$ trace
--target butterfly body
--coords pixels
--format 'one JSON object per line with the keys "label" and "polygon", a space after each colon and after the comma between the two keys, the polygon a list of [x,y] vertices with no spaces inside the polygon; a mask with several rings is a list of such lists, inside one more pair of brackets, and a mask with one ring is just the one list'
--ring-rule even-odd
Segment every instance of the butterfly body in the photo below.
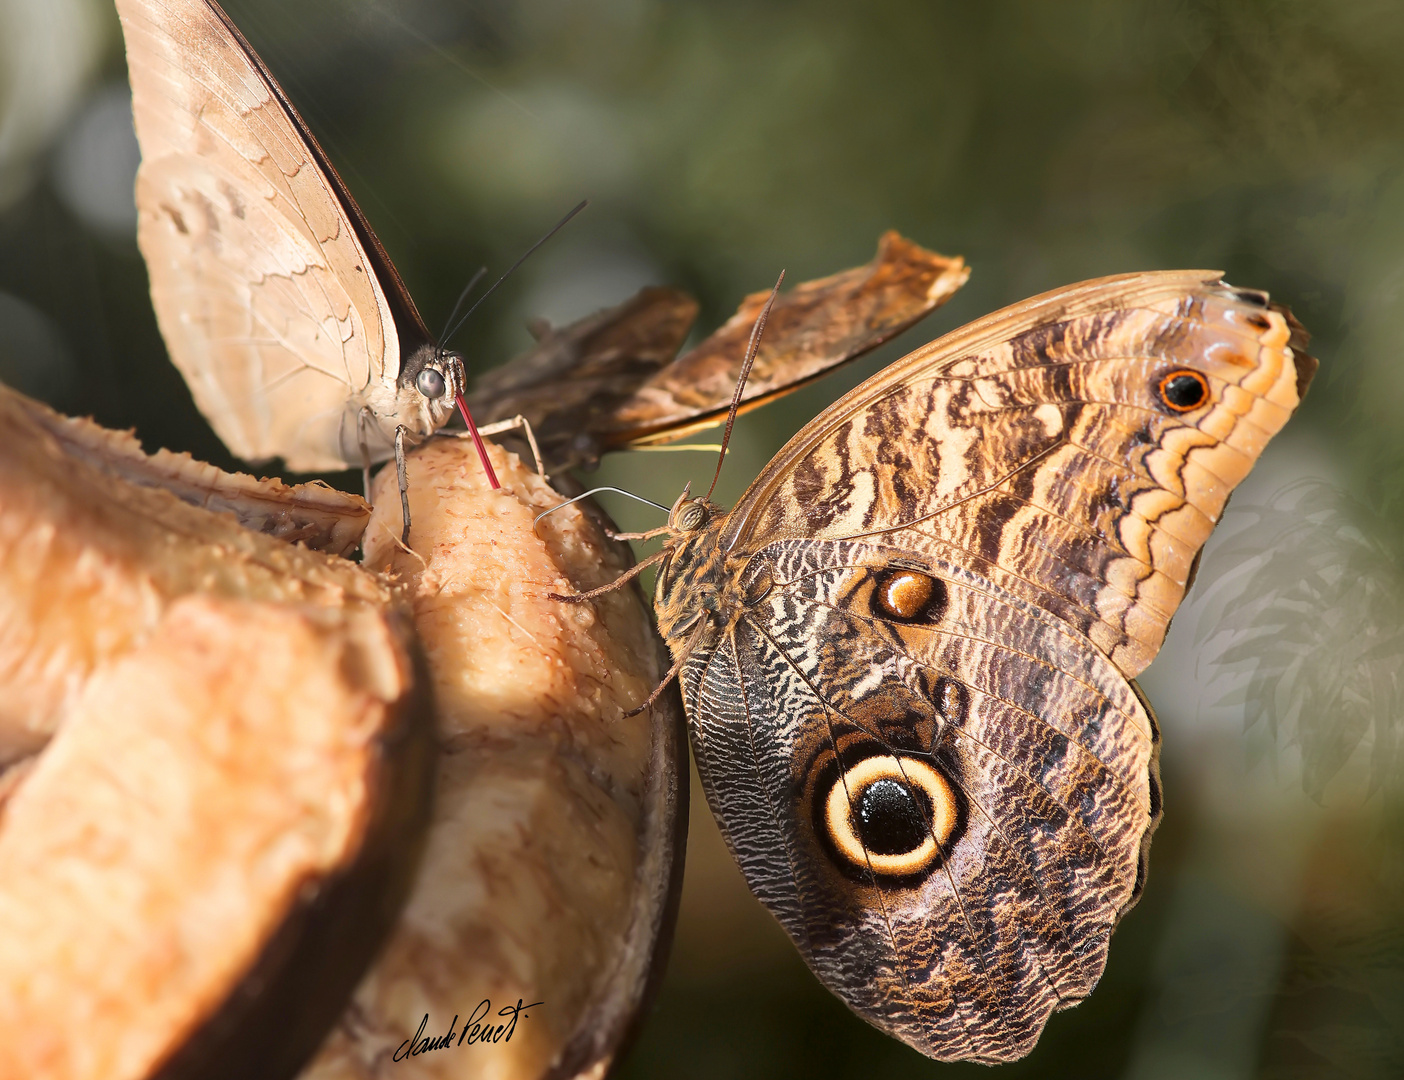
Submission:
{"label": "butterfly body", "polygon": [[697,764],[711,807],[752,890],[780,921],[821,980],[869,1021],[938,1059],[1011,1060],[1030,1051],[1050,1014],[1088,996],[1101,976],[1113,927],[1139,896],[1161,803],[1156,719],[1131,679],[1153,658],[1226,497],[1295,407],[1316,363],[1289,345],[1300,329],[1261,295],[1232,291],[1207,272],[1131,275],[1074,286],[1002,311],[916,351],[845,396],[792,439],[728,514],[700,499],[676,503],[654,597],[660,628],[676,656]]}
{"label": "butterfly body", "polygon": [[[150,275],[153,302],[163,336],[199,407],[231,451],[251,462],[280,456],[293,470],[337,469],[390,457],[399,425],[416,441],[447,423],[464,382],[462,358],[437,348],[396,270],[335,169],[274,78],[218,5],[206,0],[117,0],[127,47],[135,126],[143,157],[137,178],[138,241]],[[419,377],[427,368],[443,381],[438,397],[425,393]]]}
{"label": "butterfly body", "polygon": [[[415,443],[444,425],[466,389],[463,358],[436,345],[389,256],[328,157],[266,65],[214,0],[115,0],[126,44],[135,126],[142,157],[137,179],[138,235],[161,333],[199,408],[231,451],[249,462],[279,458],[296,471],[334,470],[389,458],[400,428]],[[555,467],[596,461],[600,453],[644,441],[667,441],[719,421],[733,381],[736,334],[744,334],[761,300],[751,296],[736,317],[695,348],[675,359],[698,305],[673,290],[647,290],[630,302],[557,332],[541,326],[544,338],[533,352],[482,380],[472,395],[472,410],[497,422],[523,416],[545,435],[545,454]],[[888,233],[871,264],[798,286],[777,305],[770,346],[757,362],[744,407],[753,407],[874,348],[944,302],[969,276],[963,260],[945,258]]]}

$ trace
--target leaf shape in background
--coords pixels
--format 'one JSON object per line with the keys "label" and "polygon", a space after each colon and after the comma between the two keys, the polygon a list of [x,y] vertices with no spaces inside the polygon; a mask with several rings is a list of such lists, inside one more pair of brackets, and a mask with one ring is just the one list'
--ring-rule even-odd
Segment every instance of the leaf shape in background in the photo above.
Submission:
{"label": "leaf shape in background", "polygon": [[[1246,729],[1261,723],[1279,748],[1301,750],[1304,788],[1315,800],[1364,743],[1369,746],[1369,792],[1400,779],[1404,694],[1399,658],[1404,651],[1404,573],[1383,517],[1324,481],[1295,483],[1262,506],[1239,509],[1255,516],[1255,525],[1238,533],[1213,554],[1220,573],[1206,594],[1198,644],[1209,644],[1203,663],[1248,677],[1243,692]],[[1270,551],[1262,551],[1262,536],[1276,537]]]}

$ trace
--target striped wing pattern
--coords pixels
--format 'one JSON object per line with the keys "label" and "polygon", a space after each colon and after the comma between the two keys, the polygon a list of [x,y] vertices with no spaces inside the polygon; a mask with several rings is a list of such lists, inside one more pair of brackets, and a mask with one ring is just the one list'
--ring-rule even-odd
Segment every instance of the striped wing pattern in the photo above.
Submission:
{"label": "striped wing pattern", "polygon": [[[882,535],[965,566],[1072,623],[1134,678],[1152,659],[1186,587],[1194,561],[1232,490],[1294,410],[1315,361],[1288,346],[1295,329],[1289,315],[1268,306],[1265,295],[1222,287],[1210,271],[1129,275],[1071,287],[1008,308],[912,353],[848,395],[796,436],[759,478],[733,513],[724,542],[733,554],[777,535],[833,539]],[[1154,398],[1160,376],[1183,367],[1199,371],[1209,380],[1210,404],[1189,414],[1173,414]]]}
{"label": "striped wing pattern", "polygon": [[711,806],[751,888],[779,919],[818,976],[864,1018],[938,1060],[1012,1061],[1031,1050],[1050,1014],[1084,999],[1101,976],[1113,927],[1139,896],[1160,804],[1157,723],[1132,679],[1153,659],[1226,498],[1296,407],[1314,369],[1298,325],[1262,294],[1229,289],[1206,271],[1105,278],[1031,299],[912,352],[824,412],[784,448],[735,508],[689,536],[678,531],[656,595],[661,627],[678,656],[697,761]]}

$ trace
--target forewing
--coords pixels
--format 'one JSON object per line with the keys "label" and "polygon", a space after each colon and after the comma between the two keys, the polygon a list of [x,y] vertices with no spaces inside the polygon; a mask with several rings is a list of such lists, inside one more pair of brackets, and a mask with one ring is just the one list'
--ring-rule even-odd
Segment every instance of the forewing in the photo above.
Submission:
{"label": "forewing", "polygon": [[[799,433],[764,471],[729,518],[723,543],[735,555],[784,537],[872,539],[951,561],[1061,618],[1091,639],[1129,678],[1143,670],[1158,650],[1192,573],[1194,561],[1231,492],[1296,407],[1316,364],[1300,348],[1305,336],[1288,312],[1270,306],[1264,294],[1228,288],[1211,271],[1135,274],[1083,283],[1002,310],[921,348],[854,390]],[[1203,378],[1208,397],[1200,407],[1178,410],[1164,398],[1166,380],[1181,371]]]}
{"label": "forewing", "polygon": [[644,382],[675,358],[697,316],[698,302],[678,290],[651,287],[642,289],[630,300],[561,328],[541,327],[535,348],[479,378],[470,397],[471,412],[484,424],[521,415],[532,425],[544,457],[553,469],[594,461],[601,450],[595,431],[608,425],[615,410],[632,396]]}
{"label": "forewing", "polygon": [[422,326],[389,262],[331,167],[271,76],[216,5],[202,0],[116,0],[127,47],[135,126],[143,157],[137,178],[138,242],[147,263],[156,315],[171,355],[199,406],[230,450],[248,461],[280,456],[294,470],[332,469],[350,465],[356,411],[365,400],[393,392],[403,346],[406,327]]}
{"label": "forewing", "polygon": [[[893,561],[915,566],[903,550],[862,543],[785,541],[764,548],[750,560],[753,573],[761,563],[775,586],[743,611],[714,652],[694,657],[682,671],[699,770],[715,815],[753,891],[780,920],[820,979],[868,1020],[935,1058],[1002,1061],[1026,1055],[1052,1011],[1081,1001],[1101,977],[1112,927],[1138,895],[1144,847],[1160,811],[1154,722],[1131,686],[1100,651],[1064,622],[949,563],[933,559],[924,564],[940,589],[919,620],[903,625],[874,616],[874,588]],[[832,830],[833,814],[857,813],[858,784],[868,763],[885,759],[912,776],[934,768],[949,785],[954,818],[939,827],[928,803],[921,825],[940,837],[928,862],[894,872],[869,855],[845,858]]]}
{"label": "forewing", "polygon": [[[867,265],[801,284],[777,297],[742,398],[742,412],[790,392],[881,345],[940,306],[965,282],[970,273],[963,260],[934,254],[890,231],[880,239],[877,256]],[[665,442],[723,421],[734,392],[752,327],[769,297],[769,291],[750,295],[727,323],[690,351],[652,377],[602,419],[594,434],[606,450],[638,443]]]}

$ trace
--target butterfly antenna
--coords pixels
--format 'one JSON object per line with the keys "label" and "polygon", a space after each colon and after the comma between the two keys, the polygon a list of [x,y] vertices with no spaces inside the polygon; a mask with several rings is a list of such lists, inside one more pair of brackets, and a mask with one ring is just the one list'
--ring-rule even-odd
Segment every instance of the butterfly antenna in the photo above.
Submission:
{"label": "butterfly antenna", "polygon": [[[482,276],[482,271],[471,280],[461,295],[449,320],[449,325],[437,347],[441,351],[478,307],[532,254],[588,205],[588,200],[582,200],[519,258],[454,324],[453,319],[467,294]],[[489,459],[482,439],[463,395],[460,391],[456,396],[456,403],[470,434],[491,488],[496,491],[501,486]]]}
{"label": "butterfly antenna", "polygon": [[477,308],[516,270],[539,248],[549,240],[588,205],[588,199],[582,201],[572,209],[545,234],[539,239],[480,296],[462,317],[446,331],[443,341],[444,345],[458,332]]}
{"label": "butterfly antenna", "polygon": [[445,329],[436,346],[436,352],[442,355],[444,344],[447,339],[448,329],[453,323],[458,313],[469,294],[487,273],[487,269],[485,265],[478,269],[461,292],[445,324]]}
{"label": "butterfly antenna", "polygon": [[723,438],[721,442],[718,464],[711,485],[705,498],[710,501],[725,460],[727,448],[747,380],[757,354],[760,341],[771,310],[776,300],[786,273],[782,270],[765,305],[754,324],[747,349],[727,416]]}
{"label": "butterfly antenna", "polygon": [[552,507],[534,518],[533,527],[545,517],[579,501],[600,492],[614,492],[624,495],[668,513],[670,508],[626,490],[610,486],[600,486],[592,489]]}

